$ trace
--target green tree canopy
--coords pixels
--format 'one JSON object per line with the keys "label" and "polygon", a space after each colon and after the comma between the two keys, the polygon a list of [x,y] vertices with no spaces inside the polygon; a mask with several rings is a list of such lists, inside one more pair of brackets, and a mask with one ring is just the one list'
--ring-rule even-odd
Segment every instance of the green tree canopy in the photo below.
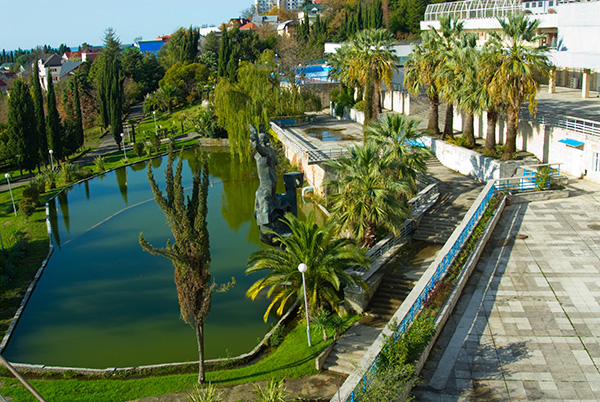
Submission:
{"label": "green tree canopy", "polygon": [[275,233],[275,240],[280,246],[254,252],[249,258],[247,274],[266,271],[265,277],[255,282],[247,291],[247,296],[254,300],[263,290],[267,289],[267,296],[272,299],[263,317],[266,322],[273,307],[277,306],[277,313],[281,315],[287,305],[297,300],[303,300],[302,277],[297,267],[304,262],[308,268],[305,274],[309,308],[334,310],[338,311],[343,299],[343,289],[347,286],[360,286],[366,289],[366,284],[357,276],[348,271],[354,267],[368,267],[369,261],[364,252],[357,245],[354,239],[339,237],[339,227],[332,221],[320,227],[314,223],[314,214],[310,214],[304,222],[288,212],[285,218],[292,232],[288,237]]}
{"label": "green tree canopy", "polygon": [[37,137],[34,105],[29,88],[26,83],[19,79],[13,83],[10,97],[8,103],[9,108],[8,113],[8,132],[9,138],[8,147],[14,156],[18,156],[19,168],[31,171],[36,167],[39,161],[39,146]]}

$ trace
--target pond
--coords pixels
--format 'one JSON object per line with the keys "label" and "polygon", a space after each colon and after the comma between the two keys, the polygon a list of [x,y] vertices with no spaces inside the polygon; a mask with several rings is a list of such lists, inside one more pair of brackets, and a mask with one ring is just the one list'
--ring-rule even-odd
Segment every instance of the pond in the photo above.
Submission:
{"label": "pond", "polygon": [[352,137],[342,134],[343,130],[339,129],[312,127],[312,128],[304,130],[306,134],[314,138],[316,138],[322,141],[341,141],[354,139]]}
{"label": "pond", "polygon": [[[12,362],[88,368],[122,367],[198,360],[194,330],[179,318],[179,308],[170,260],[144,252],[138,242],[140,231],[153,246],[163,247],[172,236],[163,213],[155,203],[147,178],[146,162],[121,168],[72,187],[59,195],[50,205],[51,232],[55,249],[3,355]],[[265,324],[262,318],[268,303],[263,294],[254,302],[246,298],[245,292],[261,275],[246,276],[244,272],[249,254],[264,246],[259,240],[259,231],[253,217],[254,195],[258,182],[255,163],[241,163],[231,158],[228,152],[211,152],[209,168],[210,174],[208,226],[210,235],[212,277],[218,283],[226,283],[234,276],[237,284],[226,293],[213,294],[211,311],[205,325],[205,358],[233,357],[252,350],[262,338],[275,317]],[[159,187],[164,190],[164,170],[167,158],[151,160]],[[191,172],[184,161],[183,187],[191,187]]]}

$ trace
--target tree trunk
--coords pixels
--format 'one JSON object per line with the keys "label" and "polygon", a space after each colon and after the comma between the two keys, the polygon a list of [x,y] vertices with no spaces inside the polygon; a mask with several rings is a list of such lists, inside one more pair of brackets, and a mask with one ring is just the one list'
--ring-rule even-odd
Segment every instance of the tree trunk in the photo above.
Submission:
{"label": "tree trunk", "polygon": [[203,342],[204,338],[203,329],[203,323],[195,323],[196,331],[196,335],[198,347],[199,361],[199,365],[198,384],[202,384],[205,380],[204,363],[204,347]]}
{"label": "tree trunk", "polygon": [[453,138],[453,111],[454,109],[452,103],[447,103],[445,121],[444,130],[443,134],[442,139],[444,139],[448,136]]}
{"label": "tree trunk", "polygon": [[377,79],[375,79],[374,85],[375,91],[374,89],[373,100],[373,112],[372,116],[373,120],[377,120],[377,117],[379,113],[381,113],[382,109],[381,102],[381,81]]}
{"label": "tree trunk", "polygon": [[507,132],[505,145],[504,150],[503,160],[512,160],[513,156],[516,151],[516,144],[517,124],[519,116],[518,113],[518,109],[516,110],[511,106],[508,107],[507,128]]}
{"label": "tree trunk", "polygon": [[438,123],[439,119],[439,99],[437,95],[429,98],[430,106],[429,117],[427,131],[432,132],[435,136],[440,134]]}
{"label": "tree trunk", "polygon": [[487,126],[485,148],[486,150],[492,152],[495,150],[496,142],[496,128],[498,112],[494,108],[490,108],[487,112]]}
{"label": "tree trunk", "polygon": [[463,123],[463,135],[467,140],[470,147],[474,147],[475,145],[474,128],[474,117],[473,113],[466,113]]}

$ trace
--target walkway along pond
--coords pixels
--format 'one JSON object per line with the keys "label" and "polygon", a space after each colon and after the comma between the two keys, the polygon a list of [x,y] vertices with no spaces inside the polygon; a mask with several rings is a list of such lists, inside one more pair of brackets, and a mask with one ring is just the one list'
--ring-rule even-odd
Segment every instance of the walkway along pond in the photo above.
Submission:
{"label": "walkway along pond", "polygon": [[[12,362],[90,368],[123,367],[198,360],[194,331],[179,318],[179,310],[171,261],[143,252],[137,241],[141,231],[151,244],[163,247],[171,236],[163,214],[156,205],[146,175],[146,161],[110,172],[65,190],[50,203],[49,213],[54,251],[26,307],[3,355]],[[235,277],[237,284],[228,293],[212,295],[212,307],[206,326],[205,355],[207,359],[236,356],[251,351],[263,337],[274,318],[265,324],[262,317],[268,303],[264,297],[253,302],[246,298],[245,291],[259,277],[244,275],[248,255],[263,246],[259,240],[259,232],[253,218],[254,193],[258,185],[254,163],[242,163],[230,159],[229,153],[212,150],[210,162],[211,184],[208,197],[209,209],[208,221],[211,247],[211,274],[217,283],[225,283]],[[151,161],[157,182],[164,189],[164,161],[160,158]],[[183,182],[191,184],[190,168],[184,162]]]}

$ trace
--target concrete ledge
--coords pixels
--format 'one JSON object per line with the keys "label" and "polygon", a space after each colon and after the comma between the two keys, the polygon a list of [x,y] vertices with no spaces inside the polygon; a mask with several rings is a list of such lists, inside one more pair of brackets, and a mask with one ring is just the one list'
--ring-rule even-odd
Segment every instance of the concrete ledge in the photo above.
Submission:
{"label": "concrete ledge", "polygon": [[198,141],[198,145],[201,146],[215,146],[228,147],[229,145],[229,139],[225,138],[224,139],[212,138],[199,138]]}
{"label": "concrete ledge", "polygon": [[569,190],[563,189],[565,190],[551,190],[539,191],[523,192],[517,193],[512,195],[509,202],[515,203],[523,203],[548,200],[569,198]]}
{"label": "concrete ledge", "polygon": [[336,344],[334,340],[323,352],[322,352],[318,355],[315,361],[316,366],[316,370],[321,371],[323,367],[323,366],[330,354]]}

